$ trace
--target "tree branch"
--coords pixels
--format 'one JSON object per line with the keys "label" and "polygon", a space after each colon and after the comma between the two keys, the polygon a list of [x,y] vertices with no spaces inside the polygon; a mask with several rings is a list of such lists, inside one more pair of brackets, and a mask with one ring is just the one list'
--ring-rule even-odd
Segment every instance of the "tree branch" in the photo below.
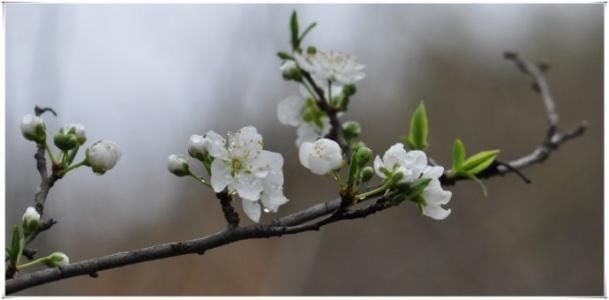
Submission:
{"label": "tree branch", "polygon": [[[315,205],[303,210],[283,217],[266,224],[260,224],[244,227],[230,226],[223,230],[207,236],[191,240],[167,243],[135,250],[121,252],[70,264],[65,266],[27,273],[6,281],[6,293],[11,294],[32,287],[76,276],[89,275],[95,278],[99,271],[165,258],[189,254],[203,254],[209,250],[235,242],[248,239],[267,238],[318,230],[323,226],[343,220],[363,218],[394,206],[396,206],[382,197],[373,204],[363,208],[350,211],[346,201],[344,197]],[[479,178],[489,178],[519,171],[548,158],[552,152],[564,143],[583,134],[587,126],[584,122],[580,126],[562,133],[558,132],[558,115],[540,67],[523,60],[515,54],[511,53],[505,57],[515,62],[519,69],[528,74],[534,79],[536,88],[542,96],[546,108],[549,127],[544,142],[529,154],[506,163],[496,162],[486,170],[479,174]],[[336,136],[340,136],[342,128],[335,115],[329,114],[333,123]],[[448,178],[444,175],[441,179],[443,185],[452,185],[465,178]],[[316,91],[323,101],[323,92],[318,87]],[[315,222],[312,221],[327,216]]]}
{"label": "tree branch", "polygon": [[[549,67],[544,64],[534,64],[521,57],[516,52],[505,52],[504,57],[514,63],[521,72],[530,76],[533,80],[532,86],[534,91],[540,94],[546,109],[546,116],[548,127],[543,142],[530,153],[526,155],[508,162],[495,161],[492,165],[477,175],[480,178],[488,178],[496,176],[503,176],[509,173],[517,173],[527,184],[531,181],[521,173],[519,171],[533,165],[544,161],[563,144],[568,141],[584,134],[588,126],[587,121],[582,121],[578,126],[561,133],[558,128],[558,123],[559,117],[557,112],[555,103],[551,95],[549,87],[543,74]],[[449,178],[446,176],[441,176],[442,185],[454,185],[457,181],[470,179],[466,177],[461,177]]]}

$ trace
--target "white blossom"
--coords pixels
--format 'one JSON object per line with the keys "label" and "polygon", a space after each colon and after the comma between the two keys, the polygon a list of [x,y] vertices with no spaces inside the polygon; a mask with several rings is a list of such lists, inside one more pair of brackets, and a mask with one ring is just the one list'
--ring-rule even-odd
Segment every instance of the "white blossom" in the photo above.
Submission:
{"label": "white blossom", "polygon": [[187,156],[181,155],[172,154],[168,156],[167,167],[169,171],[177,176],[184,176],[190,174],[188,160]]}
{"label": "white blossom", "polygon": [[191,156],[195,158],[203,157],[209,154],[213,157],[224,156],[226,155],[226,140],[220,135],[213,131],[208,131],[204,136],[198,135],[192,135],[189,140],[188,151]]}
{"label": "white blossom", "polygon": [[385,179],[387,176],[384,171],[389,171],[390,173],[401,172],[403,176],[400,182],[412,182],[420,178],[421,175],[427,166],[427,155],[422,151],[416,150],[410,151],[406,151],[402,143],[396,143],[385,152],[382,159],[377,155],[374,161],[374,168],[378,176]]}
{"label": "white blossom", "polygon": [[35,230],[40,226],[41,222],[41,217],[34,207],[28,207],[25,212],[22,218],[22,225],[25,231],[31,232]]}
{"label": "white blossom", "polygon": [[446,205],[451,200],[452,192],[443,190],[439,179],[444,172],[444,168],[440,166],[429,166],[427,163],[427,157],[424,152],[416,150],[410,151],[406,151],[402,143],[397,143],[389,148],[384,154],[382,160],[378,155],[374,162],[374,168],[378,176],[382,178],[386,178],[385,170],[390,173],[400,172],[404,175],[400,182],[413,182],[421,178],[429,178],[431,181],[422,193],[425,203],[422,208],[423,215],[438,220],[445,219],[451,213],[451,209],[444,209],[441,205]]}
{"label": "white blossom", "polygon": [[91,146],[86,152],[86,161],[88,165],[92,168],[93,172],[99,174],[103,174],[114,167],[120,158],[121,154],[120,150],[117,145],[113,142],[109,141],[98,141]]}
{"label": "white blossom", "polygon": [[324,83],[328,81],[335,82],[342,84],[352,84],[364,78],[365,74],[363,70],[365,66],[357,62],[354,56],[342,52],[334,51],[325,52],[319,50],[314,53],[307,53],[303,54],[295,53],[294,57],[301,68],[310,73],[318,83]]}
{"label": "white blossom", "polygon": [[55,252],[50,255],[49,255],[45,261],[45,264],[50,267],[65,266],[69,264],[69,257],[65,254],[61,252]]}
{"label": "white blossom", "polygon": [[[319,138],[325,136],[330,132],[331,128],[329,117],[325,116],[320,117],[321,125],[305,121],[303,116],[306,106],[306,99],[311,98],[308,91],[301,87],[301,96],[291,96],[283,100],[278,104],[277,111],[278,120],[283,124],[288,126],[297,127],[297,138],[295,142],[298,148],[303,142],[313,142]],[[335,88],[337,94],[341,92],[340,87],[335,87],[332,93],[334,94],[334,90]]]}
{"label": "white blossom", "polygon": [[44,140],[46,126],[44,120],[40,117],[29,114],[23,116],[20,126],[20,129],[24,137],[29,140],[33,141],[37,141],[39,142]]}
{"label": "white blossom", "polygon": [[302,165],[310,170],[314,173],[320,175],[325,175],[329,173],[333,170],[338,169],[341,165],[343,160],[341,147],[334,141],[329,139],[323,138],[312,143],[306,142],[301,144],[299,151],[299,158]]}
{"label": "white blossom", "polygon": [[236,133],[229,135],[229,145],[223,155],[216,156],[211,166],[211,184],[214,192],[220,192],[226,188],[231,192],[236,192],[242,200],[243,209],[253,221],[258,222],[263,208],[267,212],[276,212],[279,206],[285,204],[288,200],[283,194],[283,158],[280,154],[269,151],[263,149],[262,137],[257,131],[255,127],[248,126],[241,129]]}

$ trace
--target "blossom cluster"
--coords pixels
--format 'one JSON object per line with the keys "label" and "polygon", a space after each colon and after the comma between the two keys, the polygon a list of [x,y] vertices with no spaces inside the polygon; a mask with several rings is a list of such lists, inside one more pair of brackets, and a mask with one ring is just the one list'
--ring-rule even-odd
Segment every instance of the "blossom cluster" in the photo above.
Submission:
{"label": "blossom cluster", "polygon": [[[293,78],[288,74],[300,74],[306,71],[314,81],[308,83],[298,76],[296,81],[300,83],[300,95],[287,97],[278,104],[277,113],[279,121],[285,125],[297,127],[297,138],[295,144],[299,146],[305,142],[313,142],[319,138],[327,135],[330,131],[329,115],[318,106],[318,101],[327,101],[329,105],[340,107],[342,102],[346,102],[348,98],[353,91],[353,87],[345,89],[346,85],[352,85],[365,77],[364,65],[358,63],[354,57],[345,53],[332,51],[326,52],[319,50],[315,50],[303,54],[296,52],[293,60],[287,60],[281,65],[280,69],[286,78]],[[323,99],[319,99],[320,95],[315,92],[316,87],[322,91]]]}
{"label": "blossom cluster", "polygon": [[45,147],[55,165],[59,167],[59,170],[70,170],[77,167],[84,166],[89,166],[94,173],[101,175],[114,167],[117,163],[121,156],[121,152],[117,144],[111,141],[101,140],[94,143],[85,151],[85,159],[81,162],[71,166],[79,149],[87,140],[85,128],[82,124],[69,124],[62,127],[53,139],[54,143],[61,151],[61,157],[56,161],[52,148],[51,150],[46,141],[46,125],[44,121],[41,117],[28,114],[23,116],[20,126],[20,129],[24,137]]}
{"label": "blossom cluster", "polygon": [[[247,126],[234,133],[229,133],[228,142],[220,135],[211,130],[204,135],[194,135],[190,137],[188,151],[191,156],[203,162],[210,174],[210,187],[218,194],[226,189],[229,193],[238,195],[241,199],[243,210],[250,219],[255,222],[259,221],[263,210],[267,212],[276,212],[280,206],[288,202],[283,193],[284,178],[282,169],[284,161],[280,154],[263,149],[263,141],[262,137],[253,126]],[[172,154],[168,159],[168,170],[178,176],[191,175],[200,180],[200,178],[191,172],[186,157]]]}

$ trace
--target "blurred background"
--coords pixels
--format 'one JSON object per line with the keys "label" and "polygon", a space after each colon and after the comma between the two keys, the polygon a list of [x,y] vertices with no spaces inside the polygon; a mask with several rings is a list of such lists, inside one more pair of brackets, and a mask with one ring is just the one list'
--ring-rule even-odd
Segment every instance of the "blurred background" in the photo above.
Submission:
{"label": "blurred background", "polygon": [[84,123],[90,143],[100,139],[114,140],[121,146],[123,156],[117,167],[101,177],[82,167],[54,186],[47,201],[46,216],[60,221],[52,230],[41,235],[33,245],[43,255],[60,249],[76,261],[124,250],[207,235],[223,228],[224,222],[219,206],[212,193],[191,180],[175,177],[166,170],[166,159],[169,153],[185,153],[189,135],[213,129],[220,134],[253,124],[264,135],[265,148],[285,156],[285,194],[292,200],[275,215],[264,215],[269,220],[336,197],[336,188],[330,178],[315,176],[298,164],[295,128],[283,126],[276,120],[276,103],[299,91],[295,84],[282,81],[275,52],[289,49],[288,19],[293,8],[298,10],[302,26],[316,20],[319,24],[305,42],[323,49],[341,50],[354,54],[366,67],[366,77],[343,120],[358,120],[363,126],[362,139],[380,154],[407,132],[408,118],[420,100],[425,101],[430,120],[430,156],[448,166],[453,139],[461,137],[471,152],[498,147],[505,161],[528,153],[543,140],[547,124],[541,99],[530,89],[530,80],[502,57],[503,50],[514,50],[533,60],[551,63],[547,78],[557,102],[561,129],[569,128],[587,119],[591,126],[585,136],[565,145],[543,164],[524,171],[534,182],[529,186],[513,175],[486,181],[490,196],[484,198],[477,184],[465,181],[452,188],[452,215],[443,222],[419,216],[415,205],[406,204],[366,219],[335,224],[320,231],[279,238],[244,241],[207,252],[204,256],[183,256],[101,272],[99,278],[79,277],[26,290],[21,295],[603,295],[603,175],[602,166],[603,124],[603,5],[76,5],[6,4],[6,228],[19,221],[26,207],[31,205],[39,179],[33,158],[35,146],[20,136],[19,121],[37,105],[55,107],[59,117],[44,116],[51,135],[64,123]]}

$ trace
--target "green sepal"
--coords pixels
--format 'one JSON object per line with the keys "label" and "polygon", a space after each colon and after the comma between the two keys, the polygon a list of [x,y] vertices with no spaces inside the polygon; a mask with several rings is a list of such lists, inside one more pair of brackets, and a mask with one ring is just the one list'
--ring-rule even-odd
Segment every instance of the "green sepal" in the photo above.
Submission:
{"label": "green sepal", "polygon": [[398,204],[405,200],[409,200],[414,201],[417,197],[421,195],[425,189],[430,183],[433,180],[430,178],[423,178],[411,183],[404,183],[397,185],[396,190],[396,194],[392,197],[390,201],[394,204]]}

